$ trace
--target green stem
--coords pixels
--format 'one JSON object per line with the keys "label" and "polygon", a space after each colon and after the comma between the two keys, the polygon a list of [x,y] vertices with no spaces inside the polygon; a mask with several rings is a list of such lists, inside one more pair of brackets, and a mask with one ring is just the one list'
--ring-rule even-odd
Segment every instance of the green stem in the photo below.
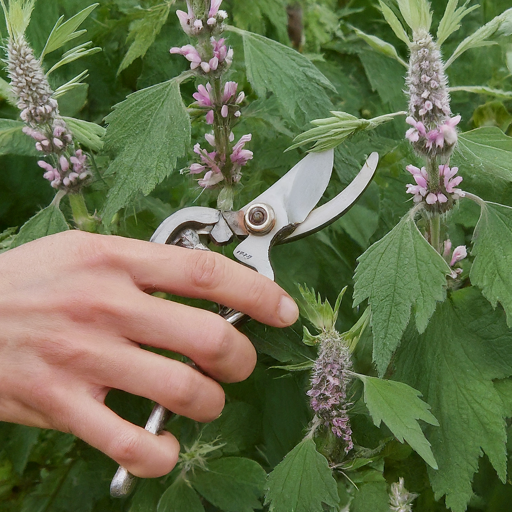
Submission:
{"label": "green stem", "polygon": [[431,244],[437,252],[442,253],[441,248],[441,220],[439,214],[433,214],[430,220],[430,226]]}
{"label": "green stem", "polygon": [[78,229],[84,231],[94,233],[97,231],[97,219],[90,215],[87,208],[83,195],[80,193],[76,194],[70,194],[68,195],[72,211],[74,222]]}

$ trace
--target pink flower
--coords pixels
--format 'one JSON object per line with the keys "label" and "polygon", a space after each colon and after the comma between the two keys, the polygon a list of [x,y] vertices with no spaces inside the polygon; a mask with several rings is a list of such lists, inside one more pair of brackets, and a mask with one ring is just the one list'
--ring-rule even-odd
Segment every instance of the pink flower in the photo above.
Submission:
{"label": "pink flower", "polygon": [[426,148],[431,149],[432,149],[434,142],[436,145],[436,147],[441,147],[441,149],[444,145],[444,136],[439,130],[435,129],[430,131],[429,131],[427,135],[426,134],[427,141],[425,145]]}
{"label": "pink flower", "polygon": [[450,264],[450,266],[452,266],[456,263],[466,258],[467,256],[467,251],[466,246],[457,246],[453,252],[452,258]]}
{"label": "pink flower", "polygon": [[456,143],[458,138],[457,133],[456,127],[459,123],[461,119],[461,115],[458,115],[450,119],[449,119],[438,128],[443,137],[445,142],[450,146],[452,146]]}
{"label": "pink flower", "polygon": [[219,10],[222,0],[211,0],[211,4],[210,9],[208,15],[209,18],[212,18],[216,16]]}
{"label": "pink flower", "polygon": [[458,167],[453,167],[451,168],[447,165],[443,165],[439,166],[439,175],[444,178],[444,185],[447,192],[452,194],[456,191],[455,187],[459,185],[464,179],[460,176],[454,177],[458,171]]}
{"label": "pink flower", "polygon": [[444,242],[443,251],[443,255],[446,259],[448,257],[451,251],[452,245],[451,241],[452,240],[448,239]]}
{"label": "pink flower", "polygon": [[236,82],[230,81],[231,82],[226,82],[224,89],[223,97],[222,99],[223,103],[228,103],[236,94],[238,85]]}
{"label": "pink flower", "polygon": [[206,188],[210,188],[214,186],[224,179],[224,176],[220,173],[216,173],[212,171],[208,171],[203,178],[198,181],[198,183],[201,187]]}
{"label": "pink flower", "polygon": [[212,107],[212,100],[210,94],[212,90],[212,86],[208,82],[206,86],[200,85],[198,87],[198,92],[194,93],[193,97],[198,103],[199,107]]}
{"label": "pink flower", "polygon": [[233,148],[233,152],[230,157],[232,163],[239,167],[241,167],[247,164],[247,162],[253,158],[253,152],[243,149],[246,143],[252,140],[252,135],[248,134],[241,137],[241,138]]}
{"label": "pink flower", "polygon": [[191,62],[190,68],[195,69],[201,65],[201,57],[195,47],[189,44],[184,46],[180,48],[176,47],[171,48],[170,51],[171,54],[178,54],[182,55]]}
{"label": "pink flower", "polygon": [[212,125],[214,122],[214,112],[215,111],[211,110],[206,114],[206,120],[207,124]]}
{"label": "pink flower", "polygon": [[189,169],[191,174],[197,174],[203,172],[206,168],[205,166],[198,163],[195,163],[191,165]]}
{"label": "pink flower", "polygon": [[420,136],[426,137],[426,131],[425,127],[423,123],[415,120],[412,116],[406,118],[406,123],[412,126],[406,133],[406,138],[412,142],[417,142]]}

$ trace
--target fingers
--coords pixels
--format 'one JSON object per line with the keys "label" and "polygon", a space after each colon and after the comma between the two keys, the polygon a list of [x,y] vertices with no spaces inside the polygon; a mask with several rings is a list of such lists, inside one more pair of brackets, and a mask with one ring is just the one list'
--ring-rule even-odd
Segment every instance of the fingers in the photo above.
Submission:
{"label": "fingers", "polygon": [[252,372],[256,364],[257,356],[254,347],[248,338],[217,314],[161,299],[136,291],[132,300],[125,301],[129,309],[119,323],[120,334],[138,343],[173,351],[189,357],[206,373],[218,381],[229,383],[244,381]]}
{"label": "fingers", "polygon": [[124,467],[135,476],[145,478],[153,478],[162,476],[169,473],[175,466],[178,460],[180,445],[172,434],[164,431],[157,437],[144,429],[134,425],[122,419],[107,407],[88,395],[85,395],[75,402],[70,428],[72,433],[101,451]]}
{"label": "fingers", "polygon": [[[221,413],[224,406],[225,397],[223,389],[217,382],[185,364],[141,349],[135,346],[126,345],[119,348],[114,356],[106,355],[106,363],[91,369],[102,386],[118,389],[153,400],[173,412],[201,422],[208,422],[217,418]],[[113,364],[107,364],[110,358]]]}
{"label": "fingers", "polygon": [[144,290],[158,290],[187,297],[202,298],[217,302],[240,311],[263,323],[279,327],[293,324],[298,318],[298,308],[289,295],[271,280],[240,264],[213,252],[205,251],[195,251],[173,246],[154,244],[116,237],[108,237],[109,252],[116,265],[127,270],[137,286]]}

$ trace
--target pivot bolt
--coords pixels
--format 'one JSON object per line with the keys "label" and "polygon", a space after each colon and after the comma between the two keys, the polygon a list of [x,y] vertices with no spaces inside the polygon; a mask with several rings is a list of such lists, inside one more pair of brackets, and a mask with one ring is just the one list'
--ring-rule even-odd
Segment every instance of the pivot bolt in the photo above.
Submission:
{"label": "pivot bolt", "polygon": [[264,235],[270,232],[273,228],[275,224],[275,214],[273,209],[269,205],[263,204],[255,204],[248,209],[245,215],[244,220],[246,228],[251,234]]}

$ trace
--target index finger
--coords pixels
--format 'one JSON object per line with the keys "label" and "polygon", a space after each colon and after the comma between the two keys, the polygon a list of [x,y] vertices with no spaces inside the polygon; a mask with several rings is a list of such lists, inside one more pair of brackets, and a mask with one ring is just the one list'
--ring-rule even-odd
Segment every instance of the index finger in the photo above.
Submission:
{"label": "index finger", "polygon": [[144,242],[118,237],[109,237],[112,255],[117,261],[117,266],[125,269],[139,288],[145,291],[161,291],[186,297],[207,299],[240,311],[261,322],[278,327],[282,327],[293,324],[297,320],[299,312],[297,306],[291,297],[273,281],[251,269],[214,252],[186,249],[181,247]]}

